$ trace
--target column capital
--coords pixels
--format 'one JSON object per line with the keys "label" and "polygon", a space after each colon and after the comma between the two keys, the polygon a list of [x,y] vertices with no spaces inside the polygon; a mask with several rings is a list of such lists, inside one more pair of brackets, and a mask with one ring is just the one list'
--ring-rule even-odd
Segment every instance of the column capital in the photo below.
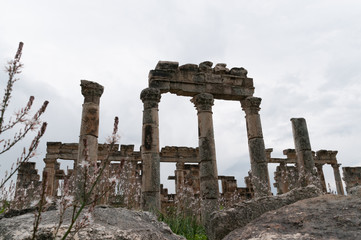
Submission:
{"label": "column capital", "polygon": [[335,169],[340,169],[338,168],[342,165],[337,163],[335,164],[331,164],[331,166]]}
{"label": "column capital", "polygon": [[262,99],[257,97],[248,97],[242,100],[241,99],[241,104],[243,111],[245,111],[246,114],[258,114],[260,107],[259,107],[261,103]]}
{"label": "column capital", "polygon": [[315,162],[315,167],[318,168],[322,169],[324,164],[325,163],[321,163]]}
{"label": "column capital", "polygon": [[146,88],[141,92],[140,96],[140,100],[141,99],[145,106],[145,108],[151,108],[158,107],[158,103],[160,102],[161,96],[160,90],[155,88]]}
{"label": "column capital", "polygon": [[50,164],[54,164],[58,161],[57,160],[56,158],[44,158],[43,160],[46,165]]}
{"label": "column capital", "polygon": [[84,103],[91,102],[98,104],[101,96],[103,94],[104,88],[103,86],[95,82],[90,81],[86,80],[81,80],[81,85],[80,83],[81,88],[81,92],[84,97]]}
{"label": "column capital", "polygon": [[193,102],[198,112],[205,111],[211,111],[214,104],[214,98],[212,94],[206,93],[201,93],[199,94],[194,96],[191,100],[192,104]]}

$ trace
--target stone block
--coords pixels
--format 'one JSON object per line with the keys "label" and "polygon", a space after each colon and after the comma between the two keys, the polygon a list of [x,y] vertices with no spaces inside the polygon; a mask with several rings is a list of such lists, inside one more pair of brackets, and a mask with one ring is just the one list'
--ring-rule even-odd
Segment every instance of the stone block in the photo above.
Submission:
{"label": "stone block", "polygon": [[242,67],[240,68],[234,67],[236,68],[232,68],[229,73],[229,74],[242,77],[245,78],[247,77],[247,72],[248,74],[247,70]]}
{"label": "stone block", "polygon": [[179,64],[178,62],[166,61],[159,61],[157,64],[155,69],[157,70],[161,70],[176,71],[178,68]]}
{"label": "stone block", "polygon": [[213,63],[209,61],[206,61],[199,64],[199,70],[203,72],[212,72],[212,67]]}

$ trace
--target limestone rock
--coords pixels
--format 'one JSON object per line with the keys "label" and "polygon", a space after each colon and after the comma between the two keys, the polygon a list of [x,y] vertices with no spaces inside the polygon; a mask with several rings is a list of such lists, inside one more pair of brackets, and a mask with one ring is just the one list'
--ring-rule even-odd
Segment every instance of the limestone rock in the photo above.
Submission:
{"label": "limestone rock", "polygon": [[224,240],[231,240],[248,239],[257,240],[266,239],[270,240],[277,239],[300,240],[298,239],[317,240],[321,239],[324,240],[328,239],[337,240],[350,240],[361,239],[361,198],[356,196],[324,195],[318,197],[299,201],[295,203],[264,214],[259,218],[251,222],[244,227],[235,230],[225,237]]}
{"label": "limestone rock", "polygon": [[277,196],[273,196],[257,198],[253,200],[247,201],[237,204],[231,208],[226,210],[213,212],[211,216],[210,223],[209,227],[207,228],[208,232],[207,233],[210,240],[220,240],[233,230],[246,226],[250,222],[255,219],[259,217],[263,214],[269,211],[275,210],[303,199],[315,197],[320,195],[321,191],[315,186],[312,185],[307,187],[295,189],[285,194]]}
{"label": "limestone rock", "polygon": [[[93,222],[86,227],[80,230],[76,235],[75,239],[90,240],[120,239],[125,240],[181,240],[185,238],[174,234],[166,224],[162,222],[158,222],[154,216],[148,212],[132,211],[120,208],[100,207],[96,207],[94,213]],[[23,215],[10,218],[4,218],[0,220],[0,239],[6,240],[21,239],[30,239],[32,233],[34,217],[34,213],[29,213]],[[44,212],[42,215],[42,220],[38,232],[39,234],[37,239],[51,239],[53,228],[58,222],[58,215],[56,210]],[[65,216],[64,223],[59,231],[58,237],[63,236],[70,222],[70,210]]]}

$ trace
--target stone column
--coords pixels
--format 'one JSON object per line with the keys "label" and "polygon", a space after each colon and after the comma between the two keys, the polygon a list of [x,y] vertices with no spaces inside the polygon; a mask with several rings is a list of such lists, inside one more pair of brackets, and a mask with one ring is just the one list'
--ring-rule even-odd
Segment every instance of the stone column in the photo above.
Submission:
{"label": "stone column", "polygon": [[88,153],[88,161],[94,164],[97,160],[98,144],[99,120],[99,108],[100,98],[104,90],[103,86],[102,86],[97,83],[85,80],[81,80],[81,91],[84,98],[84,102],[82,106],[82,116],[80,132],[77,165],[79,165],[84,158],[84,139],[87,143]]}
{"label": "stone column", "polygon": [[308,185],[313,184],[321,188],[321,185],[319,180],[317,174],[314,161],[307,127],[306,122],[304,118],[291,118],[295,148],[297,156],[297,166],[299,174],[299,182],[302,187],[304,187]]}
{"label": "stone column", "polygon": [[177,162],[176,165],[175,175],[176,179],[175,181],[176,185],[176,194],[181,194],[181,193],[184,189],[185,185],[184,172],[184,162]]}
{"label": "stone column", "polygon": [[99,108],[100,98],[104,90],[103,86],[97,83],[85,80],[81,80],[81,92],[84,97],[84,102],[82,106],[82,115],[80,131],[78,150],[78,156],[77,161],[74,162],[74,172],[76,179],[76,195],[79,199],[84,192],[83,173],[83,162],[85,161],[89,164],[90,168],[87,170],[91,171],[92,167],[97,163],[98,157],[98,143],[99,121]]}
{"label": "stone column", "polygon": [[201,211],[202,221],[205,226],[208,222],[212,211],[218,210],[218,194],[219,196],[218,179],[215,145],[214,137],[212,113],[212,107],[214,102],[213,95],[206,93],[202,93],[193,97],[191,100],[194,104],[197,110],[198,120],[199,151],[200,169],[200,193],[203,200],[202,202]]}
{"label": "stone column", "polygon": [[317,169],[318,175],[321,183],[322,189],[323,192],[326,193],[327,193],[327,189],[325,180],[324,175],[323,168],[323,164],[319,164],[315,163],[315,165]]}
{"label": "stone column", "polygon": [[281,181],[281,188],[282,194],[287,193],[289,190],[289,184],[288,175],[287,166],[285,162],[281,162],[279,166],[280,167]]}
{"label": "stone column", "polygon": [[160,210],[160,165],[159,142],[159,128],[158,107],[161,97],[160,90],[153,88],[146,88],[141,93],[140,97],[144,105],[143,116],[142,138],[141,155],[143,163],[142,188],[142,208],[147,211],[157,209],[155,210]]}
{"label": "stone column", "polygon": [[45,182],[46,190],[46,196],[51,197],[51,198],[55,196],[56,192],[55,185],[55,180],[56,169],[57,159],[51,158],[45,158],[44,160],[45,164],[44,173],[45,171],[46,180],[45,178],[46,184]]}
{"label": "stone column", "polygon": [[261,121],[259,113],[260,108],[261,98],[253,97],[249,97],[241,101],[241,105],[246,114],[246,123],[247,129],[249,150],[250,156],[252,175],[252,181],[255,193],[255,197],[258,197],[271,195],[269,177],[265,147],[262,130]]}
{"label": "stone column", "polygon": [[339,167],[342,164],[334,164],[330,165],[332,166],[334,172],[336,187],[338,196],[339,195],[344,195],[344,191],[342,182],[340,174]]}

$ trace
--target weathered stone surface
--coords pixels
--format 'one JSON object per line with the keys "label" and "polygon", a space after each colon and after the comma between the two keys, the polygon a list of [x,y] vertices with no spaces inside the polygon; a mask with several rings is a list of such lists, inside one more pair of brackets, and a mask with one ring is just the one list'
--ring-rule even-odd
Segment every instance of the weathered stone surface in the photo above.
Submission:
{"label": "weathered stone surface", "polygon": [[96,104],[99,104],[99,101],[102,94],[103,94],[104,88],[103,86],[95,82],[90,81],[86,80],[81,80],[81,90],[82,94],[84,97],[84,103],[88,102],[92,102]]}
{"label": "weathered stone surface", "polygon": [[[142,206],[144,210],[149,210],[160,209],[160,164],[159,141],[159,129],[158,104],[161,98],[160,91],[154,88],[146,88],[141,93],[140,97],[144,105],[143,118],[142,137],[141,156],[143,164],[142,185]],[[160,69],[169,69],[178,68],[178,63],[168,62],[160,62],[156,67]]]}
{"label": "weathered stone surface", "polygon": [[[148,212],[132,211],[126,209],[118,208],[96,207],[94,213],[93,222],[86,227],[80,230],[76,235],[75,239],[90,240],[104,240],[106,239],[133,240],[137,239],[142,240],[180,240],[185,238],[174,234],[166,224],[156,220],[155,216]],[[0,238],[5,240],[22,239],[31,239],[34,217],[34,213],[30,213],[11,218],[4,218],[0,220]],[[51,235],[55,225],[60,220],[57,211],[46,211],[42,215],[42,220],[39,229],[39,235],[37,239],[52,239]],[[59,230],[58,239],[65,233],[70,222],[71,211],[67,211],[63,226]]]}
{"label": "weathered stone surface", "polygon": [[163,162],[180,162],[195,163],[199,163],[199,148],[180,147],[170,146],[166,146],[161,149],[160,156],[160,161]]}
{"label": "weathered stone surface", "polygon": [[213,95],[215,99],[234,100],[241,100],[247,97],[252,96],[254,92],[253,79],[247,77],[247,71],[243,68],[233,68],[231,73],[224,63],[218,63],[213,69],[212,67],[213,63],[208,61],[202,63],[198,66],[194,64],[186,64],[179,67],[177,62],[167,62],[159,61],[155,69],[150,71],[149,76],[149,87],[159,89],[163,93],[168,92],[183,96],[194,96],[201,93],[208,93]]}
{"label": "weathered stone surface", "polygon": [[[278,209],[282,207],[293,203],[300,200],[308,198],[315,197],[322,193],[320,191],[316,186],[310,186],[303,188],[295,189],[285,194],[277,196],[271,196],[267,197],[257,198],[253,200],[240,203],[229,209],[221,211],[216,211],[211,214],[210,225],[208,229],[208,236],[210,240],[219,240],[226,236],[230,232],[238,228],[243,227],[253,220],[259,217],[263,214],[269,211]],[[237,239],[243,239],[242,237]]]}
{"label": "weathered stone surface", "polygon": [[244,77],[247,77],[247,72],[248,74],[247,70],[242,67],[240,68],[235,68],[237,67],[233,68],[230,70],[230,74],[233,75]]}
{"label": "weathered stone surface", "polygon": [[311,150],[311,146],[309,138],[309,136],[305,119],[303,118],[292,118],[291,120],[294,139],[296,151],[309,150]]}
{"label": "weathered stone surface", "polygon": [[176,71],[179,65],[179,63],[178,62],[166,61],[159,61],[155,69],[158,70],[172,70]]}
{"label": "weathered stone surface", "polygon": [[350,193],[350,189],[357,186],[361,186],[361,167],[343,167],[343,180],[344,180],[346,185],[346,189],[347,193]]}
{"label": "weathered stone surface", "polygon": [[348,196],[348,197],[336,195],[323,195],[316,198],[306,199],[270,212],[264,214],[259,218],[251,222],[246,226],[233,231],[223,239],[228,240],[250,239],[255,240],[273,239],[306,240],[351,240],[360,239],[361,213],[361,200],[360,196]]}
{"label": "weathered stone surface", "polygon": [[225,67],[228,65],[224,63],[219,63],[217,64],[216,65],[214,69],[214,72],[218,74],[224,74],[229,72],[229,69]]}

